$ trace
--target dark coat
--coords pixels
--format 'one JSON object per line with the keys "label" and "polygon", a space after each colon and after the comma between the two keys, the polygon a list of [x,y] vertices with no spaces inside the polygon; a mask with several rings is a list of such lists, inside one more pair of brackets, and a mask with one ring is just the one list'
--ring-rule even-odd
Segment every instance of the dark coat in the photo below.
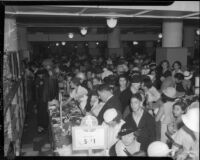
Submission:
{"label": "dark coat", "polygon": [[155,121],[154,119],[148,112],[144,111],[139,123],[138,126],[136,125],[135,121],[132,116],[132,113],[129,114],[125,119],[126,123],[130,124],[128,125],[133,125],[134,129],[136,127],[138,131],[139,135],[137,139],[138,142],[142,144],[141,145],[140,149],[146,152],[149,144],[154,141],[156,140],[156,132]]}
{"label": "dark coat", "polygon": [[103,120],[104,122],[103,116],[105,111],[110,108],[114,108],[120,112],[122,111],[121,106],[120,99],[119,101],[118,97],[114,96],[112,96],[104,105],[100,112],[99,113],[97,118],[100,125],[101,123],[102,125]]}

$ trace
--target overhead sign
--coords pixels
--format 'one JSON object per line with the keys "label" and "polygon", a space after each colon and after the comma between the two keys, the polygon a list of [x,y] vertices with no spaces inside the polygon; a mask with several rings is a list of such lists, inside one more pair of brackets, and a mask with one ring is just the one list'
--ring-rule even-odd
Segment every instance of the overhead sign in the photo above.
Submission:
{"label": "overhead sign", "polygon": [[72,127],[72,142],[73,150],[81,150],[98,149],[105,149],[106,147],[106,128],[103,126],[89,127],[84,127],[80,126],[82,127]]}

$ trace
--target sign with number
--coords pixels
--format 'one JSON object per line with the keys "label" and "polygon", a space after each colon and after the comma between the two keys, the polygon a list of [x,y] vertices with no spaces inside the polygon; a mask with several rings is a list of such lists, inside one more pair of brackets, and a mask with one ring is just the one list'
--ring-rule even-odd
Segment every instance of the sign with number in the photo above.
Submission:
{"label": "sign with number", "polygon": [[95,127],[91,127],[93,128],[87,127],[72,127],[72,142],[73,150],[80,150],[97,149],[105,149],[106,145],[106,128],[102,126],[97,126]]}

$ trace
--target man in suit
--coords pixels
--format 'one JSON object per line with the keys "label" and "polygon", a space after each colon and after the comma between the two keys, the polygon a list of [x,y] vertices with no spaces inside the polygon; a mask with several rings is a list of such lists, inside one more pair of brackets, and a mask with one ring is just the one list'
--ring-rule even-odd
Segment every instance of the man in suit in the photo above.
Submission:
{"label": "man in suit", "polygon": [[114,108],[120,112],[122,111],[121,106],[120,99],[119,101],[118,97],[114,96],[110,87],[106,84],[103,84],[99,86],[97,90],[98,94],[100,99],[105,103],[103,107],[100,111],[97,118],[100,125],[104,121],[103,116],[105,111],[110,108]]}

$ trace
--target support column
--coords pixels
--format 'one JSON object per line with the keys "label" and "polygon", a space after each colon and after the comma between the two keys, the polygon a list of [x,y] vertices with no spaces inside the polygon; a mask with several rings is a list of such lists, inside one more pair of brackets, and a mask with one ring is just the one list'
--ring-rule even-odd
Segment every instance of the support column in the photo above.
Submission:
{"label": "support column", "polygon": [[181,21],[170,21],[168,20],[163,22],[163,27],[162,25],[163,32],[162,47],[182,47],[182,38],[183,26],[183,22]]}
{"label": "support column", "polygon": [[152,56],[153,55],[155,51],[154,42],[152,41],[147,41],[145,42],[146,52],[148,56]]}
{"label": "support column", "polygon": [[17,51],[18,49],[17,40],[18,42],[17,37],[17,30],[16,19],[14,18],[5,18],[4,33],[4,51]]}
{"label": "support column", "polygon": [[[99,55],[100,55],[99,49],[98,49],[95,41],[90,41],[89,43],[88,41],[89,54],[94,57],[98,56]],[[97,28],[92,28],[91,32],[89,33],[92,35],[98,34],[97,33]]]}
{"label": "support column", "polygon": [[117,27],[113,29],[112,29],[111,33],[108,34],[108,52],[109,56],[114,57],[118,57],[123,55],[123,48],[121,48],[121,44],[120,33],[120,29],[121,28]]}
{"label": "support column", "polygon": [[182,41],[183,33],[182,35],[183,29],[183,22],[178,20],[165,20],[163,23],[162,29],[163,33],[162,44],[162,48],[157,48],[156,51],[156,62],[159,63],[163,60],[165,59],[169,61],[171,66],[173,63],[173,62],[177,60],[181,62],[183,66],[183,68],[187,66],[187,49],[182,47]]}
{"label": "support column", "polygon": [[184,26],[183,33],[183,46],[187,48],[188,50],[188,56],[194,57],[192,56],[194,56],[194,52],[195,42],[194,43],[195,39],[195,29],[194,27],[186,26],[185,28]]}

